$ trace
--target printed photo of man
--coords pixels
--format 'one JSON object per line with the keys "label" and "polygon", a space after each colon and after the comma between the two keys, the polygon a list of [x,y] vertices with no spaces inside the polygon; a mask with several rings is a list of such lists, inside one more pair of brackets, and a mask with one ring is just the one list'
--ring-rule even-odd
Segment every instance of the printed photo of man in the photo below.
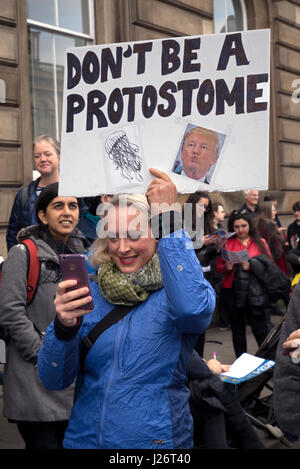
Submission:
{"label": "printed photo of man", "polygon": [[219,154],[219,141],[217,132],[201,127],[193,127],[191,130],[187,131],[183,139],[181,151],[181,161],[176,163],[175,164],[172,171],[200,182],[210,183],[207,176],[213,165],[217,162]]}

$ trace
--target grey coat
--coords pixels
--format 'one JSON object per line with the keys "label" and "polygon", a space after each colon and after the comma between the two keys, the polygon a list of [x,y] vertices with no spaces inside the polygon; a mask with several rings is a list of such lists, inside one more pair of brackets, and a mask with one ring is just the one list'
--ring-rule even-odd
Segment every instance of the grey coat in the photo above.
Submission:
{"label": "grey coat", "polygon": [[[0,290],[0,324],[9,333],[9,339],[6,349],[6,362],[4,370],[4,416],[10,420],[23,421],[51,421],[68,420],[73,402],[74,385],[63,391],[48,391],[43,385],[38,375],[37,366],[37,356],[43,340],[44,334],[48,326],[55,317],[54,299],[58,282],[61,280],[61,276],[58,257],[54,250],[42,239],[36,236],[37,227],[32,226],[22,230],[19,234],[19,240],[30,238],[36,243],[41,267],[40,279],[34,300],[30,305],[26,306],[27,268],[27,258],[26,249],[21,243],[12,247],[3,266],[3,272]],[[72,252],[84,252],[83,238],[80,231],[76,230],[69,236],[68,245]]]}
{"label": "grey coat", "polygon": [[288,308],[287,317],[282,327],[281,333],[276,355],[276,360],[273,378],[273,403],[276,418],[281,429],[295,436],[300,436],[300,364],[293,363],[291,357],[282,353],[282,344],[292,332],[300,328],[300,283],[298,283],[292,295]]}

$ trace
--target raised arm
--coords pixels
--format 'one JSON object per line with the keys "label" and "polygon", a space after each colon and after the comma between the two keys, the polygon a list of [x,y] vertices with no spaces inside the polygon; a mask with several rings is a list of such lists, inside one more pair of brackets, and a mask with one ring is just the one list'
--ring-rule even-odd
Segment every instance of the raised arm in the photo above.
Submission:
{"label": "raised arm", "polygon": [[[195,254],[191,240],[181,227],[177,226],[170,226],[170,232],[164,235],[164,229],[161,237],[158,242],[158,249],[163,281],[166,291],[170,314],[176,325],[183,333],[200,334],[205,331],[209,324],[215,307],[215,293],[211,285],[205,279],[203,275],[202,268]],[[167,215],[168,207],[172,210],[172,206],[176,201],[177,190],[175,186],[167,174],[151,168],[150,172],[156,177],[149,186],[147,193],[148,200],[150,204],[157,204],[163,207],[160,211],[162,223],[164,218],[168,219]]]}

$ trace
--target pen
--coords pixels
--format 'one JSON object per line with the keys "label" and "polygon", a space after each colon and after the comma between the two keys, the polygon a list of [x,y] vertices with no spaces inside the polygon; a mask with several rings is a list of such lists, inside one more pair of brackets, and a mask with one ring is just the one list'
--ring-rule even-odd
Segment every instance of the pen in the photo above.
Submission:
{"label": "pen", "polygon": [[216,352],[213,352],[213,359],[216,359]]}

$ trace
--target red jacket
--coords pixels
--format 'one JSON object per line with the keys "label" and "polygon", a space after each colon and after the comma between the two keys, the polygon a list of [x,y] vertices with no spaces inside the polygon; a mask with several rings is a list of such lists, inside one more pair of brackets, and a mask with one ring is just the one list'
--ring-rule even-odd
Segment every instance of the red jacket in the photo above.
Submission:
{"label": "red jacket", "polygon": [[[225,249],[229,251],[239,252],[247,248],[249,253],[250,258],[262,254],[267,254],[273,260],[270,250],[265,240],[261,238],[261,240],[265,247],[266,252],[264,253],[261,249],[256,242],[253,241],[253,238],[249,238],[247,245],[243,245],[235,235],[227,241],[225,245]],[[215,267],[217,272],[224,274],[222,285],[223,288],[232,288],[232,284],[234,276],[235,266],[230,271],[226,269],[225,261],[221,255],[217,260],[216,267]]]}

